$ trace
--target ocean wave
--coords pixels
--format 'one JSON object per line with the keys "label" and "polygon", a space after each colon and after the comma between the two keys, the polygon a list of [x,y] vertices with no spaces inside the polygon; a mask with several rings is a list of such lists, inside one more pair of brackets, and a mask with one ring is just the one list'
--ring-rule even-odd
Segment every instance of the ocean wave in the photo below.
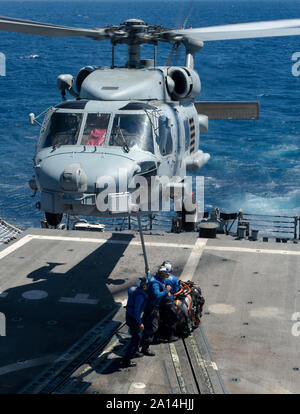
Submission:
{"label": "ocean wave", "polygon": [[20,56],[19,59],[36,59],[40,57],[40,55],[36,54],[30,54],[32,55],[24,56]]}
{"label": "ocean wave", "polygon": [[255,194],[250,193],[246,193],[237,198],[236,196],[229,202],[229,206],[236,212],[237,206],[242,209],[244,213],[268,214],[285,215],[299,215],[300,209],[300,189],[295,189],[283,195],[271,196],[262,196]]}

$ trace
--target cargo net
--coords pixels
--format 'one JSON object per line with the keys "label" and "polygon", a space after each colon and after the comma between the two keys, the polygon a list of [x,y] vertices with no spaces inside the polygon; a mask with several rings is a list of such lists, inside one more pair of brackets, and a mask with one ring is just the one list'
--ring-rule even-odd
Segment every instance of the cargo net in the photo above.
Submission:
{"label": "cargo net", "polygon": [[7,243],[8,243],[12,240],[16,239],[22,232],[22,230],[18,228],[11,225],[4,220],[0,218],[0,244]]}
{"label": "cargo net", "polygon": [[173,307],[165,306],[160,309],[160,324],[158,337],[163,332],[169,334],[171,328],[176,336],[184,338],[190,335],[194,329],[196,329],[201,323],[202,312],[205,301],[201,291],[200,287],[196,286],[194,282],[190,281],[184,282],[179,280],[180,290],[174,294]]}

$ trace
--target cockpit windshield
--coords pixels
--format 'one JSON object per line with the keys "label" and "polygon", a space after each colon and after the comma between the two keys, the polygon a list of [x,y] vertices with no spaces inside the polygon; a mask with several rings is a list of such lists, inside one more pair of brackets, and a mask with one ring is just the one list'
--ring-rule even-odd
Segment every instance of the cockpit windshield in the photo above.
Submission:
{"label": "cockpit windshield", "polygon": [[110,146],[121,146],[128,150],[128,152],[130,148],[136,147],[144,151],[148,151],[154,153],[153,137],[152,132],[152,128],[150,120],[147,114],[115,114],[114,120],[109,143]]}
{"label": "cockpit windshield", "polygon": [[105,142],[110,116],[109,114],[94,113],[90,113],[87,117],[86,123],[81,142],[81,145],[90,145],[103,146]]}
{"label": "cockpit windshield", "polygon": [[78,136],[80,129],[83,113],[68,113],[54,112],[51,117],[46,130],[44,133],[44,138],[42,144],[42,148],[51,147],[56,147],[64,145],[75,145],[77,142]]}

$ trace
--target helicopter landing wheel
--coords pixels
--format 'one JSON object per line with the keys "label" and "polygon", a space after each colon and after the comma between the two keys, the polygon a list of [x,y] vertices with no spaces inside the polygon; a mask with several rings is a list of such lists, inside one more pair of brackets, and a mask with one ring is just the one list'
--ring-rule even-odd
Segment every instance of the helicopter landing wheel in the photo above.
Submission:
{"label": "helicopter landing wheel", "polygon": [[55,227],[56,227],[61,223],[63,216],[63,214],[56,214],[45,212],[45,217],[48,224],[49,225]]}
{"label": "helicopter landing wheel", "polygon": [[182,208],[182,214],[181,212],[182,220],[182,229],[187,232],[190,232],[195,230],[197,224],[198,216],[198,210],[197,206],[196,199],[195,197],[192,197],[192,203],[196,205],[195,209],[191,211],[187,211],[185,207],[183,201]]}

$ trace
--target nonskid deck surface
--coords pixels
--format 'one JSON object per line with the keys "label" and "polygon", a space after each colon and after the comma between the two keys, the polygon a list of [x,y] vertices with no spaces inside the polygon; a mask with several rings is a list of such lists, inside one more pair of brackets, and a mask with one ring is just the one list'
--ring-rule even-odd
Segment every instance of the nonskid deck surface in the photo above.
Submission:
{"label": "nonskid deck surface", "polygon": [[[171,344],[160,344],[153,346],[157,356],[137,359],[137,367],[119,370],[118,364],[128,342],[128,334],[123,322],[127,290],[143,273],[144,265],[139,236],[136,232],[99,233],[33,229],[26,232],[21,239],[0,251],[0,310],[6,317],[6,336],[0,336],[0,393],[11,393],[26,390],[32,381],[50,369],[53,377],[43,392],[130,393],[168,393],[227,392],[232,393],[249,392],[257,393],[298,392],[300,383],[299,371],[300,363],[297,349],[300,338],[292,335],[292,315],[298,311],[300,294],[299,270],[300,252],[299,245],[239,241],[218,236],[215,240],[198,239],[196,233],[178,235],[155,231],[144,234],[150,267],[153,272],[164,259],[174,263],[176,273],[186,280],[193,278],[201,287],[206,300],[203,328],[195,330],[191,338]],[[71,366],[72,357],[76,363]]]}

